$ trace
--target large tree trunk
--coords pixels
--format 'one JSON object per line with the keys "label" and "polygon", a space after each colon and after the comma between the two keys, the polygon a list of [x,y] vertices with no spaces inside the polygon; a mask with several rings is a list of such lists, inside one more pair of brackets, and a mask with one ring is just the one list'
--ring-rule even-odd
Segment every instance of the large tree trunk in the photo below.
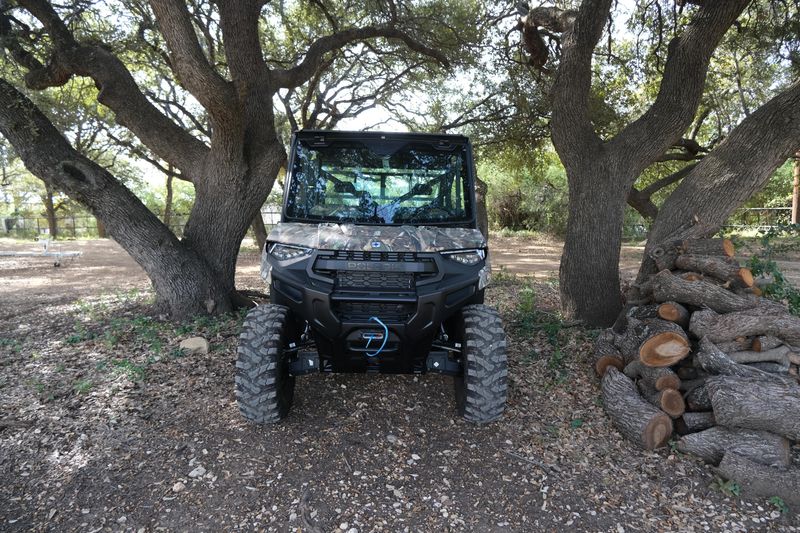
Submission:
{"label": "large tree trunk", "polygon": [[170,228],[171,222],[173,203],[173,181],[174,177],[171,173],[173,168],[169,164],[168,169],[169,173],[167,174],[166,181],[166,193],[164,213],[163,219],[164,225]]}
{"label": "large tree trunk", "polygon": [[[590,168],[574,168],[565,164],[569,181],[569,209],[565,243],[559,271],[561,302],[563,309],[568,316],[582,320],[588,325],[598,327],[608,327],[612,325],[622,309],[622,297],[619,280],[619,260],[625,204],[625,196],[618,188],[618,175],[603,174],[604,164],[599,153],[584,153],[585,161]],[[570,145],[561,149],[582,151],[577,145]],[[586,178],[587,173],[593,175],[591,180]]]}
{"label": "large tree trunk", "polygon": [[[232,308],[232,270],[230,280],[220,276],[220,271],[193,248],[179,241],[146,206],[111,174],[73,149],[48,120],[30,101],[4,80],[0,80],[0,131],[15,147],[20,157],[31,172],[89,208],[95,217],[103,223],[112,237],[141,265],[152,281],[159,305],[176,318],[215,311],[226,311]],[[227,240],[235,240],[238,235],[232,234]],[[222,219],[237,218],[229,214]]]}
{"label": "large tree trunk", "polygon": [[793,166],[793,187],[792,200],[791,223],[795,224],[800,223],[800,150],[795,155]]}
{"label": "large tree trunk", "polygon": [[56,214],[53,197],[54,193],[53,187],[49,184],[45,184],[45,194],[42,199],[45,207],[45,212],[48,226],[49,238],[55,240],[58,236],[58,230]]}

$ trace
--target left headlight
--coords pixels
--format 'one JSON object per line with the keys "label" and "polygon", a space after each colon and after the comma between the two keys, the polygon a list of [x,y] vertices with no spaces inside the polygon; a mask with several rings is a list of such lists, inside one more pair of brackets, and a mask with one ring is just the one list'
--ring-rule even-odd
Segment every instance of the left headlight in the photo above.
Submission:
{"label": "left headlight", "polygon": [[278,260],[283,261],[293,259],[310,254],[312,250],[308,248],[298,246],[273,243],[268,248],[270,254]]}
{"label": "left headlight", "polygon": [[482,249],[473,249],[471,250],[462,250],[446,252],[442,252],[442,255],[450,259],[466,265],[476,265],[485,259],[485,251]]}

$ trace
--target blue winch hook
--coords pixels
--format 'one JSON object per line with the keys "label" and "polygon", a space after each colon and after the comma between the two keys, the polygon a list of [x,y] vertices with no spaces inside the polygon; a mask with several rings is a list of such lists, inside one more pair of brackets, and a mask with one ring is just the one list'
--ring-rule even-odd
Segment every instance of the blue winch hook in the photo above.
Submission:
{"label": "blue winch hook", "polygon": [[[379,349],[372,353],[365,353],[369,357],[374,357],[379,355],[384,348],[388,339],[389,333],[388,327],[378,318],[373,316],[368,320],[377,322],[378,324],[382,326],[384,330],[383,341]],[[368,337],[366,348],[369,348],[369,345],[374,337]]]}

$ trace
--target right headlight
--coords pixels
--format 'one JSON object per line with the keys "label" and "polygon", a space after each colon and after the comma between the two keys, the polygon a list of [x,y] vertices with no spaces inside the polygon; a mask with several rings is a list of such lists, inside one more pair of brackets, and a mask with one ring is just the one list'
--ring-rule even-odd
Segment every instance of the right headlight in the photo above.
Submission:
{"label": "right headlight", "polygon": [[485,251],[482,249],[473,249],[469,250],[462,250],[442,252],[442,255],[447,258],[466,265],[476,265],[485,259]]}
{"label": "right headlight", "polygon": [[269,246],[268,250],[271,255],[280,261],[283,261],[293,259],[309,254],[313,251],[309,248],[298,246],[281,244],[279,243],[273,243]]}

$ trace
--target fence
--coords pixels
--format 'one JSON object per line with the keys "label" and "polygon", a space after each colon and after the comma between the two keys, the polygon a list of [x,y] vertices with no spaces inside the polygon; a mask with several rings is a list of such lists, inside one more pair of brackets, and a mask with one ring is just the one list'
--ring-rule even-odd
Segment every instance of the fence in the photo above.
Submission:
{"label": "fence", "polygon": [[[5,217],[0,220],[0,235],[22,239],[32,239],[49,236],[49,227],[46,217]],[[56,222],[58,237],[76,239],[95,238],[99,236],[98,226],[96,218],[90,215],[72,215],[64,217],[57,217]],[[261,210],[262,218],[268,230],[280,221],[280,208],[276,206],[266,206]],[[189,214],[171,214],[169,227],[178,237],[182,237],[185,226],[189,218]]]}

